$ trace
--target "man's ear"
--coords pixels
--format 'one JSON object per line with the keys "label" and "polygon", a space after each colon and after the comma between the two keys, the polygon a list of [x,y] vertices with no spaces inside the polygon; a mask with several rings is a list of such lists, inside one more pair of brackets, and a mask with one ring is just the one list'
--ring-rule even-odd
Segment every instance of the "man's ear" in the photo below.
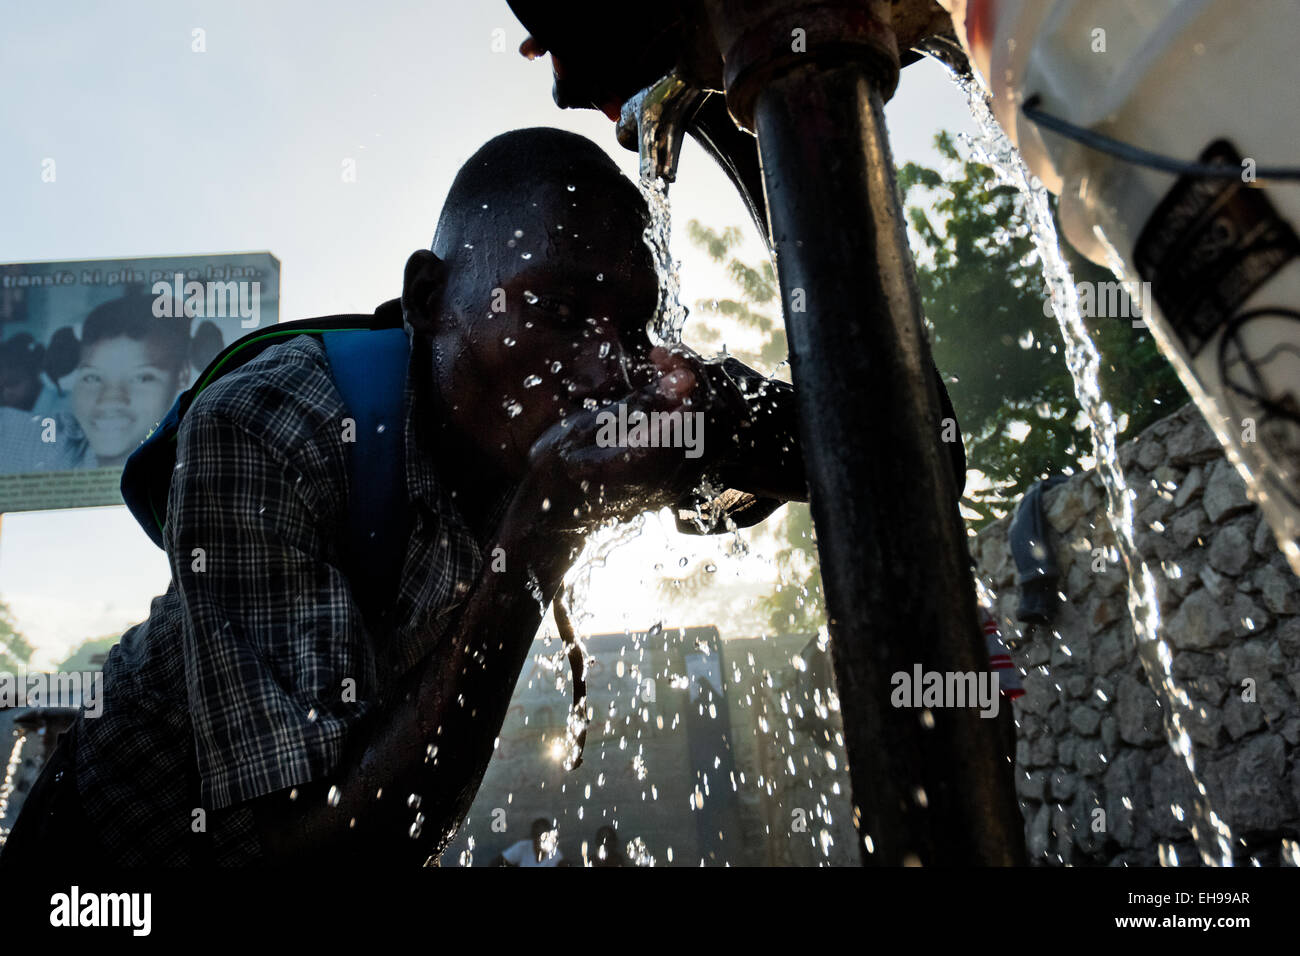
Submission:
{"label": "man's ear", "polygon": [[428,250],[418,250],[410,256],[405,267],[401,304],[405,318],[415,331],[428,333],[434,331],[441,304],[449,270],[447,264],[434,253]]}

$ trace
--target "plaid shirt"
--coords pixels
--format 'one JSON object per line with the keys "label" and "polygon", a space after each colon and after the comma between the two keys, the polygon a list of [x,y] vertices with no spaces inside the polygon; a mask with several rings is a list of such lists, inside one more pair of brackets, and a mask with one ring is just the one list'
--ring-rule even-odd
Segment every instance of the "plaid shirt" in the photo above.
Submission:
{"label": "plaid shirt", "polygon": [[98,719],[79,718],[75,730],[78,791],[87,814],[111,858],[124,864],[254,863],[262,856],[248,800],[327,777],[339,762],[350,727],[380,702],[383,692],[436,645],[476,578],[485,546],[459,512],[436,470],[438,455],[428,445],[434,407],[425,385],[433,371],[427,341],[416,338],[405,392],[406,479],[414,516],[390,634],[368,634],[344,572],[345,518],[349,492],[342,421],[346,414],[318,339],[302,335],[277,345],[205,388],[181,422],[165,539],[173,578],[166,593],[153,601],[148,620],[125,633],[104,664],[104,711]]}

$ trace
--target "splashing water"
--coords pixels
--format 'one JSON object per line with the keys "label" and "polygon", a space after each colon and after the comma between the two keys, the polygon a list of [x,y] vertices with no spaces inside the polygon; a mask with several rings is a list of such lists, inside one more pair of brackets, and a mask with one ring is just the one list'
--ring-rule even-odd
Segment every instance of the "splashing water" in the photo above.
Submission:
{"label": "splashing water", "polygon": [[626,856],[633,865],[640,867],[653,867],[656,863],[655,857],[649,851],[642,837],[636,837],[626,845]]}
{"label": "splashing water", "polygon": [[[17,770],[21,762],[21,756],[26,740],[26,733],[17,733],[15,737],[15,741],[5,768],[3,780],[0,784],[0,819],[4,818],[8,811],[9,800],[15,788]],[[4,847],[8,834],[8,830],[0,829],[0,848]]]}
{"label": "splashing water", "polygon": [[[1210,807],[1205,786],[1197,776],[1194,748],[1185,723],[1194,706],[1186,690],[1178,685],[1172,673],[1172,655],[1168,642],[1160,636],[1161,617],[1152,573],[1137,549],[1134,530],[1134,502],[1137,494],[1129,489],[1117,453],[1117,426],[1111,405],[1102,398],[1099,382],[1100,356],[1081,318],[1077,288],[1061,249],[1047,190],[1031,173],[993,115],[986,92],[977,84],[954,73],[954,80],[965,94],[980,136],[966,139],[978,159],[996,172],[1000,181],[1016,188],[1023,197],[1031,233],[1051,294],[1051,303],[1063,336],[1066,358],[1079,404],[1088,418],[1097,470],[1106,490],[1108,519],[1125,562],[1128,579],[1128,607],[1137,640],[1137,651],[1165,716],[1166,732],[1171,748],[1183,758],[1195,785],[1195,819],[1190,831],[1205,864],[1232,866],[1231,831]],[[1178,865],[1171,847],[1168,855],[1162,853],[1162,862]]]}
{"label": "splashing water", "polygon": [[541,851],[543,855],[543,859],[548,859],[554,856],[558,847],[559,834],[557,829],[550,829],[541,835],[540,842]]}
{"label": "splashing water", "polygon": [[[586,598],[590,591],[592,576],[597,569],[605,567],[611,554],[640,537],[644,531],[646,515],[642,514],[630,521],[605,527],[587,539],[582,553],[566,575],[562,588],[564,604],[569,609],[575,634],[582,634],[584,622],[593,616],[584,609]],[[579,741],[582,732],[589,728],[591,717],[589,708],[584,699],[582,708],[571,704],[565,723],[565,736],[560,751],[566,769],[571,769],[581,752]],[[577,646],[583,655],[584,664],[589,667],[591,659],[579,639]],[[564,672],[557,662],[556,672],[560,674]]]}
{"label": "splashing water", "polygon": [[[637,185],[646,201],[650,218],[642,237],[651,252],[659,283],[659,299],[655,317],[647,328],[651,338],[656,344],[679,343],[687,314],[680,300],[680,280],[676,262],[672,257],[670,248],[671,214],[668,197],[668,183],[659,176],[652,180],[640,178]],[[572,613],[575,632],[581,634],[581,623],[591,616],[582,610],[594,570],[605,566],[611,553],[641,536],[644,529],[645,515],[640,515],[631,522],[602,530],[589,539],[582,555],[566,577],[564,587],[565,603]],[[575,722],[572,715],[566,730],[566,751],[571,752],[576,743]],[[602,358],[608,349],[606,344],[602,349]],[[585,715],[578,715],[579,720],[585,722]]]}
{"label": "splashing water", "polygon": [[[632,633],[617,662],[592,656],[578,641],[585,662],[610,667],[616,699],[575,705],[567,691],[566,648],[556,650],[549,633],[540,638],[547,651],[535,655],[541,684],[564,697],[569,711],[561,733],[549,714],[555,703],[548,700],[545,718],[527,711],[521,721],[524,736],[542,724],[541,747],[534,736],[527,745],[543,756],[521,758],[518,742],[509,752],[501,774],[513,773],[509,761],[522,759],[570,768],[580,731],[594,724],[581,772],[592,777],[550,777],[529,796],[550,819],[612,821],[617,827],[621,812],[635,816],[662,799],[661,789],[676,768],[664,762],[664,736],[679,736],[682,749],[691,730],[687,721],[727,719],[723,698],[702,694],[689,676],[663,664],[679,631],[659,623],[645,632]],[[716,805],[736,793],[764,796],[781,804],[808,795],[814,803],[807,816],[823,825],[810,826],[803,837],[824,863],[852,837],[827,832],[832,822],[850,816],[837,775],[843,765],[843,735],[831,727],[812,740],[802,726],[806,713],[827,721],[839,707],[830,687],[774,686],[767,662],[750,655],[725,659],[738,705],[759,715],[754,725],[732,725],[724,745],[708,759],[713,769],[692,781],[692,818],[682,825],[695,832]],[[575,635],[590,631],[597,614],[585,609],[596,589],[610,587],[609,574],[597,575],[614,563],[615,555],[654,531],[645,513],[626,523],[608,523],[586,539],[583,553],[565,576],[562,592]],[[677,265],[669,253],[670,217],[665,182],[641,183],[651,218],[643,235],[659,277],[659,303],[649,334],[660,344],[680,342],[686,315],[681,303]],[[705,489],[696,523],[703,529],[719,525],[732,545],[716,558],[702,558],[701,569],[712,587],[723,587],[735,562],[774,568],[773,558],[752,552],[746,534],[727,514],[713,515],[710,501],[722,488]],[[628,862],[641,867],[674,860],[674,851],[649,834],[624,843]],[[755,735],[755,766],[722,767],[733,739],[746,732]],[[664,704],[665,689],[688,693],[694,685],[697,691],[681,706]],[[624,809],[619,787],[632,787],[640,810]],[[744,850],[729,841],[719,845],[717,863]],[[458,861],[470,866],[475,856],[472,841]],[[705,644],[682,649],[707,658],[711,648]],[[509,806],[519,790],[513,780],[501,806]],[[720,667],[713,678],[722,692],[726,678]],[[540,590],[530,581],[527,588],[541,606]],[[502,751],[510,748],[511,740],[498,738]],[[696,833],[701,842],[721,837]],[[501,405],[510,416],[512,398]],[[479,840],[496,840],[482,832]]]}

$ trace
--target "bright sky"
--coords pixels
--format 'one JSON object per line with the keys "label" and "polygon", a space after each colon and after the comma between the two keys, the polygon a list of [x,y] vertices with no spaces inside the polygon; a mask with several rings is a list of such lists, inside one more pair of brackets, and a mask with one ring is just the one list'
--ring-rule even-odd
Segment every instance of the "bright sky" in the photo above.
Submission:
{"label": "bright sky", "polygon": [[[515,52],[524,34],[503,0],[370,0],[366,3],[134,0],[111,5],[63,0],[56,3],[8,4],[0,37],[0,120],[7,146],[0,154],[0,263],[269,250],[282,261],[281,319],[367,310],[399,292],[403,264],[412,250],[429,245],[442,199],[459,165],[483,142],[507,128],[557,125],[591,137],[635,177],[635,156],[617,146],[610,122],[594,111],[559,111],[551,101],[549,64],[526,61]],[[35,664],[50,666],[85,638],[118,632],[148,616],[150,598],[167,588],[167,562],[122,507],[5,515],[0,533],[0,594],[39,653]],[[684,538],[653,516],[646,534],[620,550],[593,576],[584,631],[642,630],[661,618],[669,626],[717,623],[727,636],[756,632],[747,597],[771,587],[762,553],[743,560],[721,556],[726,540]],[[671,197],[677,229],[674,243],[687,304],[729,294],[726,277],[684,241],[684,222],[693,217],[719,229],[738,224],[748,236],[745,258],[757,262],[762,246],[726,176],[691,143],[685,152]],[[896,160],[939,161],[931,143],[935,131],[973,129],[961,95],[936,65],[910,66],[887,112]],[[690,609],[664,609],[653,585],[661,573],[684,574],[702,562],[717,562],[719,582],[736,586],[702,598]],[[357,182],[341,183],[340,165],[348,157],[357,160]],[[57,181],[41,182],[42,160],[57,161]],[[191,51],[195,28],[205,31],[206,53]],[[492,52],[495,30],[504,30],[505,51]]]}

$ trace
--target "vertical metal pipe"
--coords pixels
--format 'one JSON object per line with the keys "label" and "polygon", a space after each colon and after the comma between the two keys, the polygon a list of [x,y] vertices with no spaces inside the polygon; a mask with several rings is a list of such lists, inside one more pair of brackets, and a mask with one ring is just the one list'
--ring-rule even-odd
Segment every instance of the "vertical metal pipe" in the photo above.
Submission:
{"label": "vertical metal pipe", "polygon": [[892,706],[893,674],[986,672],[989,664],[977,622],[966,542],[938,423],[938,405],[880,96],[862,65],[827,66],[809,63],[768,80],[756,97],[754,117],[799,404],[801,439],[805,452],[859,832],[874,847],[862,859],[873,864],[1022,864],[1026,858],[1010,763],[1000,740],[997,720],[979,717],[979,707],[920,709]]}

